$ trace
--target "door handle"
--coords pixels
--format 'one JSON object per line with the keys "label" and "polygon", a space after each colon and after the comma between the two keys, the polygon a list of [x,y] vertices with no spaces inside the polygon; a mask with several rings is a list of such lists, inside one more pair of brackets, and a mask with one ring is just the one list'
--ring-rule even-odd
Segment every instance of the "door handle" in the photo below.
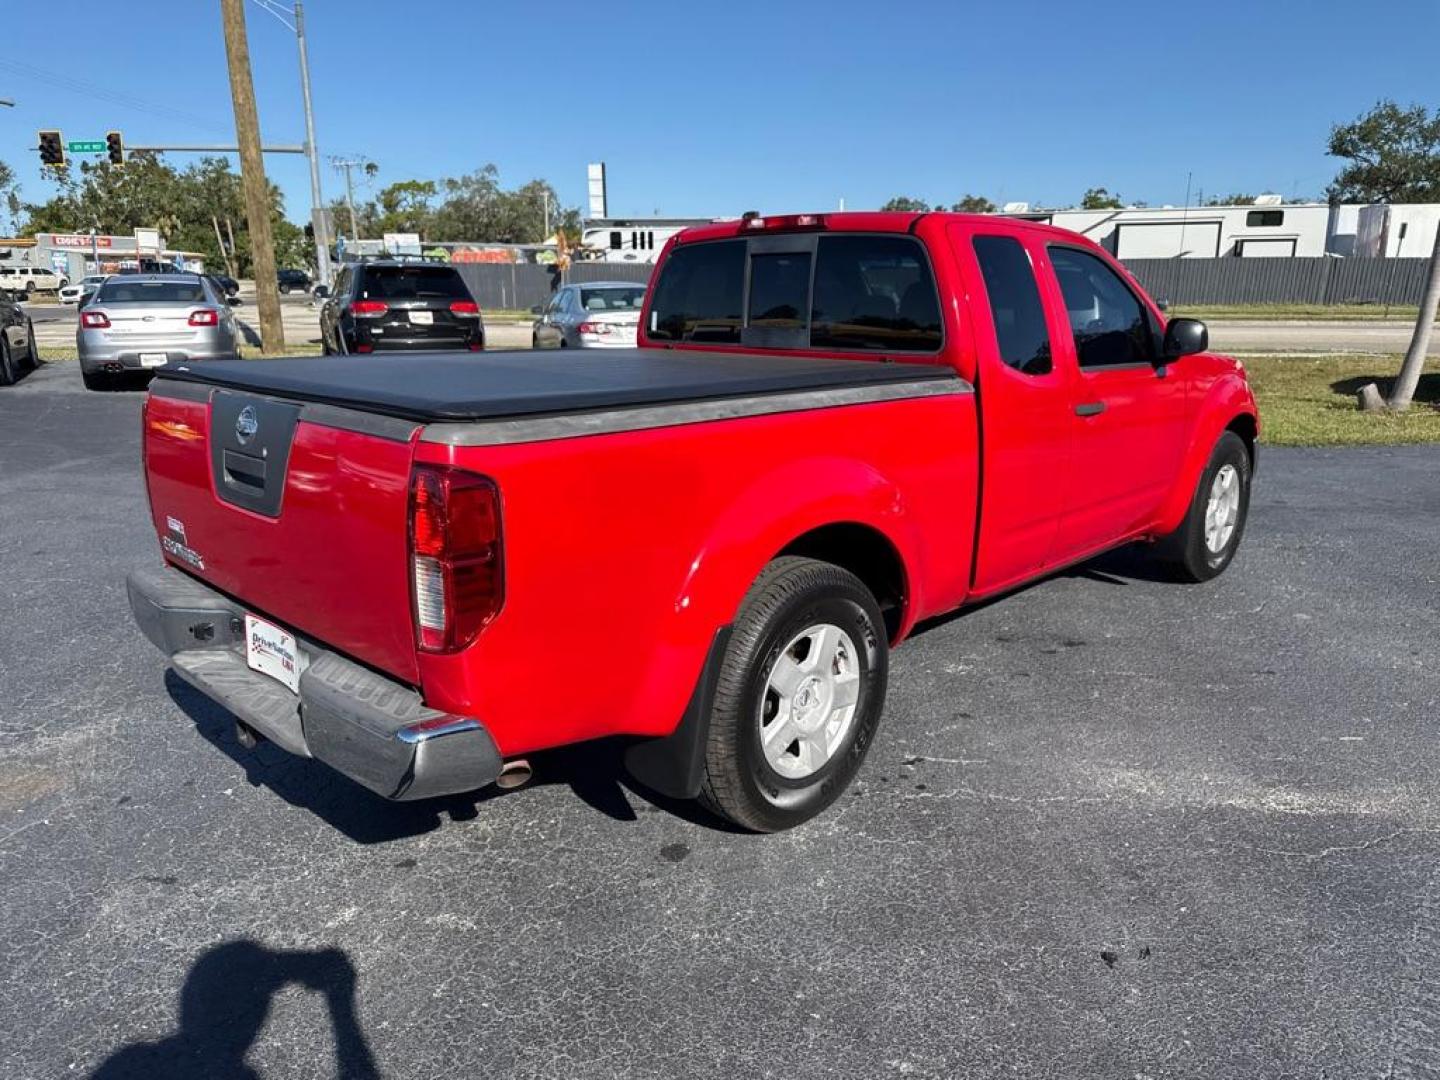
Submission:
{"label": "door handle", "polygon": [[1108,405],[1103,401],[1097,401],[1079,404],[1074,407],[1074,411],[1077,416],[1085,417],[1094,416],[1104,412]]}

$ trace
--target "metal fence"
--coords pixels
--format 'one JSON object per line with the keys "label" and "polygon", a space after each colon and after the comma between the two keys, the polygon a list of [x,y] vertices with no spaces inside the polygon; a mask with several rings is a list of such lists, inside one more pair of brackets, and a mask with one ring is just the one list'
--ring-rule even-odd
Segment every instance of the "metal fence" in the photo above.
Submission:
{"label": "metal fence", "polygon": [[[1361,303],[1381,305],[1415,305],[1421,300],[1428,259],[1242,258],[1126,260],[1126,265],[1152,296],[1175,305],[1324,304]],[[552,267],[523,264],[456,264],[482,309],[526,309],[546,303],[559,285],[607,280],[647,283],[654,268],[650,263],[575,263],[563,276]]]}
{"label": "metal fence", "polygon": [[603,281],[620,281],[646,284],[653,269],[653,264],[598,263],[575,263],[563,276],[552,267],[527,264],[454,263],[482,309],[526,309],[544,304],[561,284]]}
{"label": "metal fence", "polygon": [[1153,297],[1178,305],[1308,304],[1313,305],[1352,303],[1387,305],[1419,304],[1423,289],[1428,259],[1246,258],[1218,258],[1210,259],[1125,259],[1125,264]]}

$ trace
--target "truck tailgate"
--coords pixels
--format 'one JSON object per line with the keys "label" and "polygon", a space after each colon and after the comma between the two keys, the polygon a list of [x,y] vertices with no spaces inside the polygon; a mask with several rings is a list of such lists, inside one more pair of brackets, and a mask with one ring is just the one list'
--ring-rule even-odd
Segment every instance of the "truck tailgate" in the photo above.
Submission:
{"label": "truck tailgate", "polygon": [[234,597],[253,612],[415,685],[419,681],[410,602],[407,522],[413,424],[378,421],[363,431],[301,413],[302,406],[267,396],[161,380],[155,382],[145,412],[144,447],[152,517],[168,561]]}

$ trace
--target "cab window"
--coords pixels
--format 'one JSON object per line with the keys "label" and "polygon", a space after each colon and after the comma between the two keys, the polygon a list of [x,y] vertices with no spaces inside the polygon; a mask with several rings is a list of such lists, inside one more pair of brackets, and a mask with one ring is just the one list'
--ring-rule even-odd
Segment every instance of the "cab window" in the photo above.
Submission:
{"label": "cab window", "polygon": [[819,237],[812,304],[810,345],[815,348],[869,351],[938,351],[942,340],[940,311],[935,285],[921,246],[910,237],[879,235],[838,235]]}
{"label": "cab window", "polygon": [[736,240],[683,245],[674,248],[665,262],[655,293],[650,315],[649,335],[652,339],[694,343],[739,344],[741,340],[746,249],[746,241]]}
{"label": "cab window", "polygon": [[1079,365],[1083,370],[1154,362],[1156,351],[1154,333],[1145,308],[1123,280],[1098,256],[1073,248],[1056,246],[1049,249],[1050,260],[1064,298]]}

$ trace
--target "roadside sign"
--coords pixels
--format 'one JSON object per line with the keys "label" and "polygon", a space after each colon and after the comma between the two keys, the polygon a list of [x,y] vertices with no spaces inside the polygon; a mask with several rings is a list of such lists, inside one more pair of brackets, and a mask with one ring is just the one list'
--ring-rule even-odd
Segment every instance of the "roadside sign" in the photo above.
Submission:
{"label": "roadside sign", "polygon": [[107,144],[104,140],[72,141],[67,143],[67,150],[71,153],[104,153],[107,149]]}

